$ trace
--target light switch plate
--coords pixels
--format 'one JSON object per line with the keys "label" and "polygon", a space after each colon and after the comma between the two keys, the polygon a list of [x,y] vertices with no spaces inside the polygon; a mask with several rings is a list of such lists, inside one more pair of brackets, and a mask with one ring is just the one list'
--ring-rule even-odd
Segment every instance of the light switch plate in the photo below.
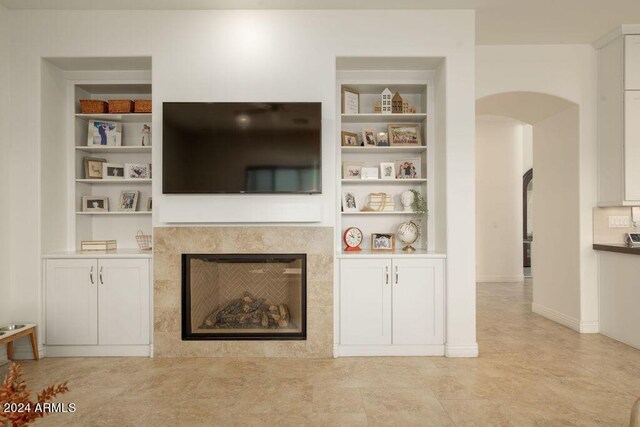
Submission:
{"label": "light switch plate", "polygon": [[628,216],[610,216],[608,217],[609,221],[609,228],[629,228],[630,226],[630,217]]}

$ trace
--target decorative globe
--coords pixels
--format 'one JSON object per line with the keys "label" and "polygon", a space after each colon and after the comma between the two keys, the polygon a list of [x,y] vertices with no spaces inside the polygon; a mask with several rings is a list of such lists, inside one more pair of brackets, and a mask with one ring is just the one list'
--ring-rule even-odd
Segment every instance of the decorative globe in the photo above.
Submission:
{"label": "decorative globe", "polygon": [[418,240],[420,234],[418,225],[414,221],[409,221],[401,224],[398,228],[396,234],[397,239],[406,245],[403,249],[403,251],[416,251],[411,245]]}

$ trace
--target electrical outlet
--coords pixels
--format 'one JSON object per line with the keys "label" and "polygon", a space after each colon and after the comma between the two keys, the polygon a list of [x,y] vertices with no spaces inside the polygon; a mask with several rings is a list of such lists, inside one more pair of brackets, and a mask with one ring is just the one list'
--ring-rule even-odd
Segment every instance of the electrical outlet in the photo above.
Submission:
{"label": "electrical outlet", "polygon": [[609,223],[609,228],[629,228],[630,226],[630,217],[628,216],[610,216],[608,217]]}

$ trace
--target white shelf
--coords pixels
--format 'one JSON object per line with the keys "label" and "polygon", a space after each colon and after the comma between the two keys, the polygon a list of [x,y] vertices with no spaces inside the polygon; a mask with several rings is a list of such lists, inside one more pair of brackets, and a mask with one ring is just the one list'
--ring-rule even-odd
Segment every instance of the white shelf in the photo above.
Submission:
{"label": "white shelf", "polygon": [[335,254],[337,258],[387,258],[391,257],[396,258],[446,258],[446,253],[432,252],[422,249],[418,249],[414,252],[405,252],[400,248],[398,248],[394,251],[372,251],[368,249],[363,249],[360,251],[339,251]]}
{"label": "white shelf", "polygon": [[420,123],[426,120],[428,114],[424,113],[410,113],[396,114],[367,113],[363,114],[342,114],[341,117],[342,123]]}
{"label": "white shelf", "polygon": [[110,211],[106,212],[76,212],[77,215],[105,215],[109,216],[112,215],[118,216],[129,215],[149,215],[153,212],[149,211],[143,211],[125,212],[113,211]]}
{"label": "white shelf", "polygon": [[152,146],[76,146],[76,150],[79,151],[91,153],[152,153]]}
{"label": "white shelf", "polygon": [[427,179],[365,179],[343,179],[340,181],[344,184],[372,185],[389,184],[416,184],[423,183],[427,182]]}
{"label": "white shelf", "polygon": [[76,179],[76,183],[95,184],[105,185],[114,184],[151,184],[153,179]]}
{"label": "white shelf", "polygon": [[376,153],[380,154],[393,153],[417,153],[415,154],[426,152],[427,148],[428,147],[420,145],[422,146],[384,146],[380,147],[366,146],[342,146],[341,149],[342,153]]}
{"label": "white shelf", "polygon": [[108,114],[76,114],[75,117],[84,120],[98,120],[111,121],[133,123],[140,123],[151,122],[152,117],[152,113],[138,113],[116,114]]}
{"label": "white shelf", "polygon": [[366,211],[364,212],[342,212],[342,215],[358,215],[362,216],[373,215],[416,215],[416,213],[412,211]]}

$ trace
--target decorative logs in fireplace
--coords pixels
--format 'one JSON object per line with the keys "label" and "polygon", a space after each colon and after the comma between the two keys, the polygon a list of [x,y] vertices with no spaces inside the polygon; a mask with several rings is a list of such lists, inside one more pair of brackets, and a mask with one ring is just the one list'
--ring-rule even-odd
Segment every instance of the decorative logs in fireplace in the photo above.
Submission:
{"label": "decorative logs in fireplace", "polygon": [[206,317],[200,328],[203,329],[233,329],[260,328],[269,329],[286,328],[290,326],[290,316],[289,309],[286,304],[281,304],[275,305],[266,303],[265,299],[252,296],[249,292],[245,292],[242,298],[238,299],[232,301],[224,307],[215,309],[210,315]]}

